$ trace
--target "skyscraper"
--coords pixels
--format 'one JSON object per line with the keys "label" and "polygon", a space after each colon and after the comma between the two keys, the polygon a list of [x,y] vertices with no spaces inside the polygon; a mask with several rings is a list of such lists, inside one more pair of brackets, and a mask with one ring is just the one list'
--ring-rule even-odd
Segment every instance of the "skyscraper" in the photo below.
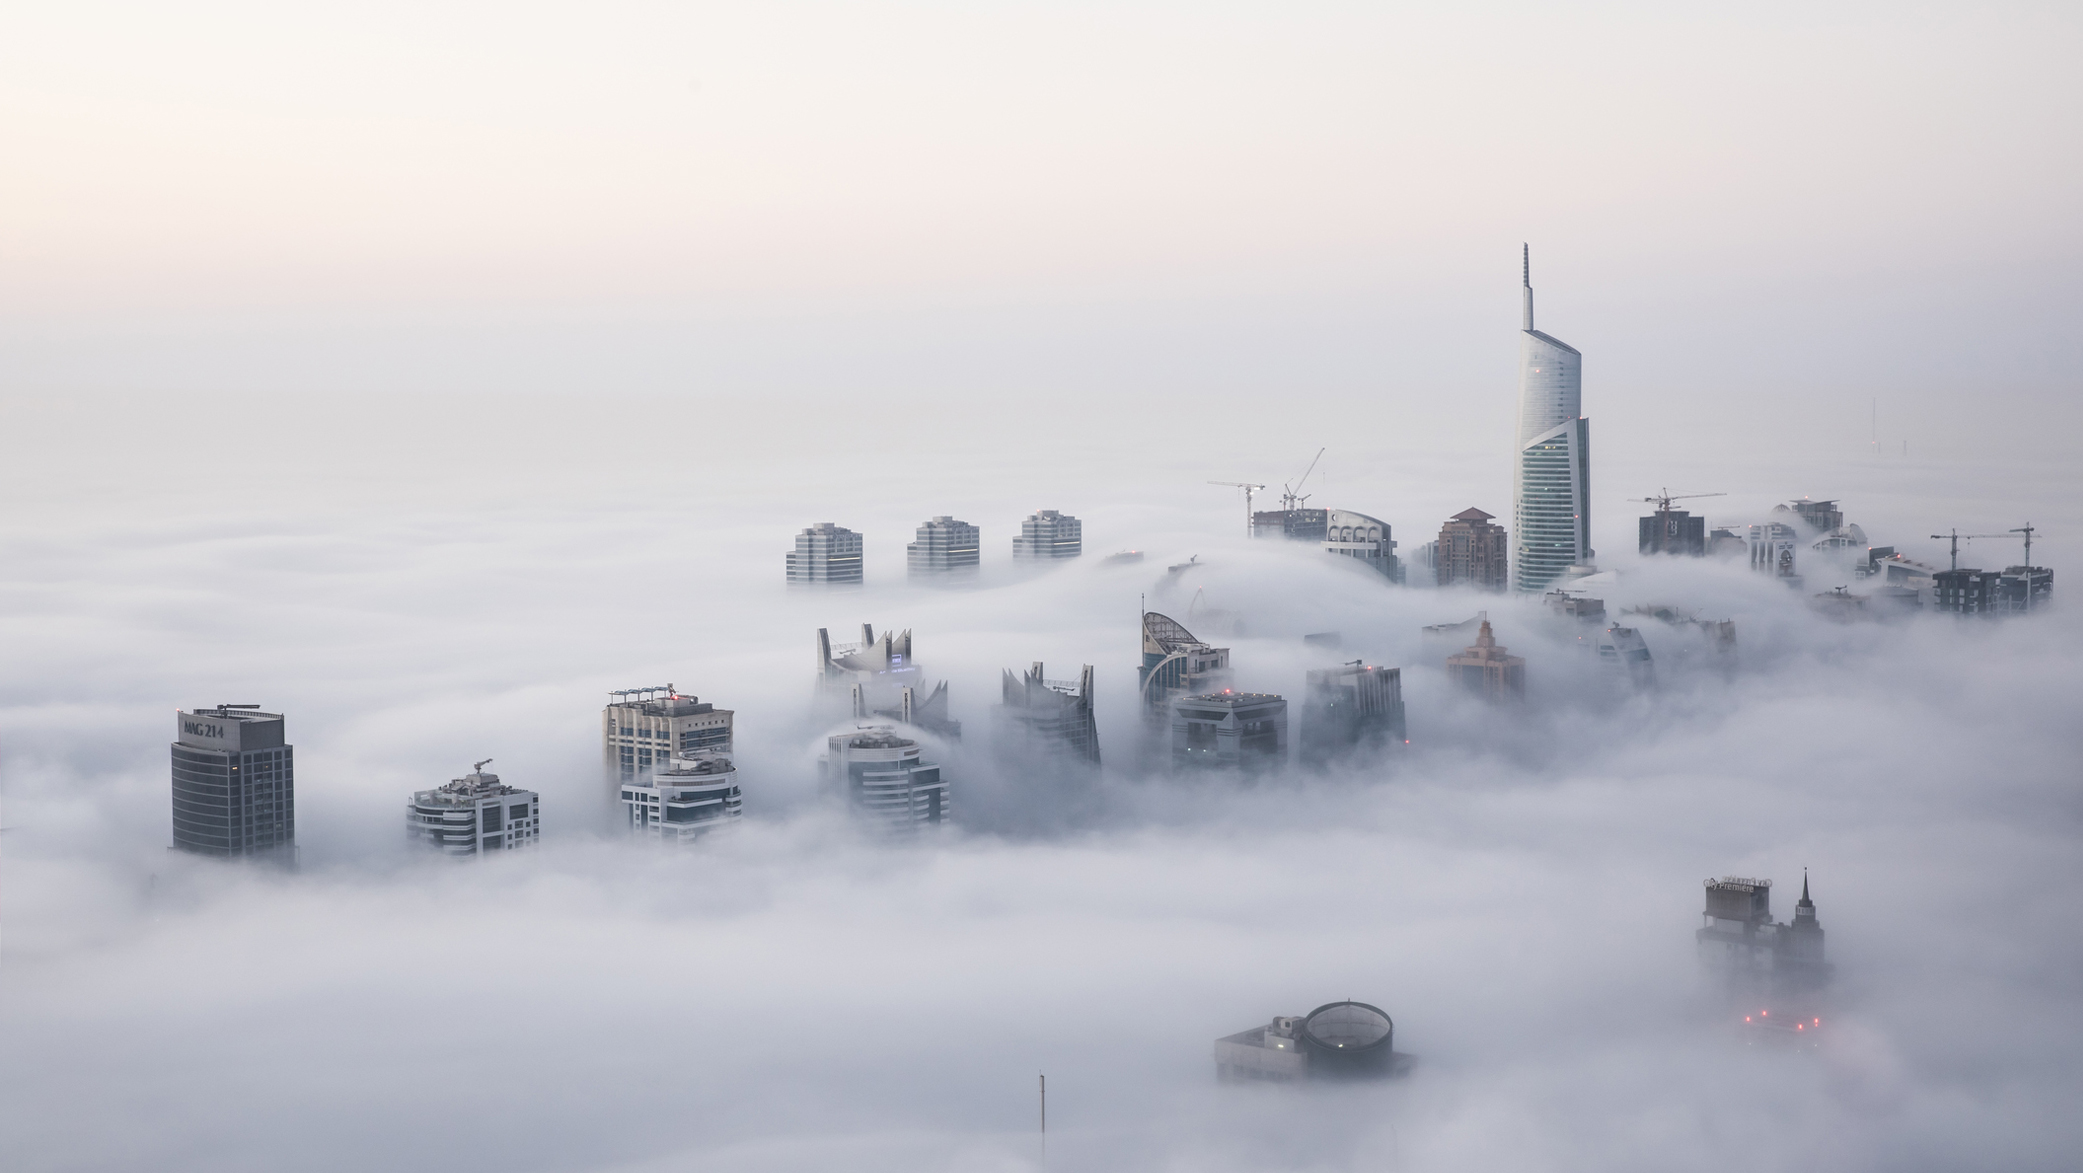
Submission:
{"label": "skyscraper", "polygon": [[1002,677],[1002,704],[996,709],[1002,751],[1023,761],[1053,771],[1064,761],[1077,761],[1097,766],[1100,760],[1093,709],[1094,673],[1092,665],[1083,665],[1077,682],[1046,680],[1043,663],[1037,662],[1018,679],[1007,669]]}
{"label": "skyscraper", "polygon": [[795,549],[786,556],[787,580],[789,584],[857,584],[862,582],[863,539],[859,533],[825,521],[807,528],[796,536]]}
{"label": "skyscraper", "polygon": [[1081,552],[1081,522],[1073,516],[1062,514],[1055,510],[1041,510],[1022,521],[1022,533],[1014,538],[1013,555],[1016,560],[1069,558],[1079,556]]}
{"label": "skyscraper", "polygon": [[1444,524],[1437,539],[1434,567],[1437,585],[1444,587],[1460,583],[1482,590],[1505,591],[1508,580],[1507,535],[1503,527],[1494,524],[1488,512],[1472,507],[1454,515]]}
{"label": "skyscraper", "polygon": [[473,772],[438,788],[415,792],[407,810],[407,830],[413,841],[436,848],[453,858],[482,858],[486,853],[536,845],[540,836],[539,794],[503,784],[497,774],[485,773],[482,768],[490,759],[474,764]]}
{"label": "skyscraper", "polygon": [[1521,592],[1542,592],[1574,565],[1591,564],[1588,518],[1588,419],[1581,416],[1581,355],[1575,348],[1534,328],[1533,296],[1530,284],[1530,252],[1522,253],[1523,317],[1519,416],[1514,491],[1515,525],[1514,587]]}
{"label": "skyscraper", "polygon": [[1489,620],[1483,619],[1475,645],[1446,660],[1449,679],[1469,691],[1490,701],[1523,700],[1525,688],[1525,659],[1507,654],[1507,649],[1497,644]]}
{"label": "skyscraper", "polygon": [[727,755],[733,751],[734,710],[722,710],[693,696],[682,696],[671,685],[611,691],[603,715],[604,766],[611,783],[644,778],[676,757],[691,757],[701,752],[717,752]]}
{"label": "skyscraper", "polygon": [[979,567],[980,539],[978,527],[945,515],[931,518],[917,528],[917,540],[907,546],[908,576],[915,579],[941,576],[974,577]]}
{"label": "skyscraper", "polygon": [[258,711],[256,705],[220,705],[214,708],[177,712],[177,739],[171,746],[173,847],[184,851],[220,857],[274,856],[288,862],[295,851],[293,748],[285,743],[283,715]]}
{"label": "skyscraper", "polygon": [[1400,745],[1405,741],[1405,716],[1399,668],[1366,665],[1360,660],[1333,669],[1307,671],[1300,752],[1304,760],[1316,764],[1328,763],[1357,750],[1380,751],[1392,743]]}
{"label": "skyscraper", "polygon": [[1142,663],[1139,669],[1140,700],[1147,720],[1154,724],[1170,725],[1172,701],[1181,696],[1214,689],[1229,668],[1229,649],[1213,647],[1202,642],[1177,622],[1157,612],[1144,612],[1142,628]]}
{"label": "skyscraper", "polygon": [[827,783],[839,789],[855,813],[875,828],[892,833],[915,832],[920,826],[937,826],[952,820],[949,787],[939,765],[922,760],[920,745],[887,726],[869,726],[829,737],[823,767]]}

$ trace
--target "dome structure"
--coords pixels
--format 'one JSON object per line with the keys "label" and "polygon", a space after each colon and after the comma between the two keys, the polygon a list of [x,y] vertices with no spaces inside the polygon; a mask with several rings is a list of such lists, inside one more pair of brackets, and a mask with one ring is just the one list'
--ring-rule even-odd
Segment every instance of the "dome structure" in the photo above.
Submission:
{"label": "dome structure", "polygon": [[1394,1031],[1392,1019],[1378,1007],[1354,1001],[1340,1001],[1320,1006],[1304,1018],[1297,1033],[1309,1057],[1312,1071],[1326,1076],[1382,1074],[1390,1068]]}

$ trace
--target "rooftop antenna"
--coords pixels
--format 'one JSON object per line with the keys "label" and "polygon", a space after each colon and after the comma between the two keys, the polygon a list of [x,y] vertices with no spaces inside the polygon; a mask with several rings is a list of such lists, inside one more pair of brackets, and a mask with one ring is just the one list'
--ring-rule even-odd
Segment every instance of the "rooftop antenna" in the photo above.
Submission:
{"label": "rooftop antenna", "polygon": [[1246,537],[1251,536],[1252,528],[1252,502],[1255,491],[1262,490],[1268,486],[1262,484],[1239,482],[1224,482],[1212,480],[1206,483],[1224,486],[1240,488],[1244,490],[1246,520]]}
{"label": "rooftop antenna", "polygon": [[1308,467],[1291,490],[1285,483],[1283,487],[1282,506],[1284,510],[1295,510],[1307,499],[1306,495],[1298,496],[1294,490],[1301,488],[1327,449],[1321,447]]}
{"label": "rooftop antenna", "polygon": [[1042,1154],[1044,1165],[1046,1162],[1046,1078],[1045,1074],[1039,1074],[1040,1088],[1040,1129]]}

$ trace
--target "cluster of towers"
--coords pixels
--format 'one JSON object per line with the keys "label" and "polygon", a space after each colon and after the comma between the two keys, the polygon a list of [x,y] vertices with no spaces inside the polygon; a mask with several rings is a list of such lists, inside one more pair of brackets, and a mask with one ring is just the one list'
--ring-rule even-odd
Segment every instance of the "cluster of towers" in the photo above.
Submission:
{"label": "cluster of towers", "polygon": [[[828,521],[805,528],[796,536],[795,547],[785,558],[789,584],[857,584],[863,582],[863,535]],[[959,579],[976,576],[980,568],[981,534],[979,527],[946,514],[928,519],[918,527],[915,540],[907,546],[907,573],[913,579]],[[1078,557],[1082,551],[1082,526],[1078,518],[1054,510],[1042,510],[1025,518],[1011,546],[1014,559],[1021,562]]]}

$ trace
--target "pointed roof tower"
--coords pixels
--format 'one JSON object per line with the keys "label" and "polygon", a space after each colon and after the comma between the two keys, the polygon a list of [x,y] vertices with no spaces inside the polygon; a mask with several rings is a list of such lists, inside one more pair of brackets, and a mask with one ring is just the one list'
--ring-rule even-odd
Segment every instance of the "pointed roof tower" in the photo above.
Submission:
{"label": "pointed roof tower", "polygon": [[1534,328],[1533,295],[1530,283],[1530,245],[1522,241],[1523,330],[1531,332]]}

